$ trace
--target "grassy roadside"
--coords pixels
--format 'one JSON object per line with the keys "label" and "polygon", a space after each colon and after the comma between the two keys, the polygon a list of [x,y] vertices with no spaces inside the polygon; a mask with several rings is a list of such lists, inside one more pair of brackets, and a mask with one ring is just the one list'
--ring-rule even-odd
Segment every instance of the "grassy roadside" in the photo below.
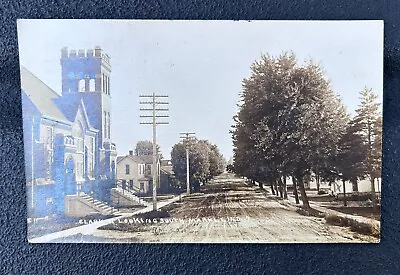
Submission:
{"label": "grassy roadside", "polygon": [[312,208],[307,210],[303,208],[299,208],[295,211],[298,213],[305,216],[313,216],[319,218],[324,218],[327,224],[338,226],[346,227],[350,227],[350,230],[356,233],[359,233],[364,235],[371,236],[378,238],[380,237],[380,226],[376,223],[371,222],[367,221],[359,221],[350,217],[335,214],[331,213],[325,213],[321,211]]}
{"label": "grassy roadside", "polygon": [[370,222],[357,221],[357,220],[347,217],[337,215],[333,214],[327,214],[325,217],[326,223],[333,225],[346,227],[350,227],[350,229],[354,232],[378,238],[380,237],[380,227],[378,224]]}

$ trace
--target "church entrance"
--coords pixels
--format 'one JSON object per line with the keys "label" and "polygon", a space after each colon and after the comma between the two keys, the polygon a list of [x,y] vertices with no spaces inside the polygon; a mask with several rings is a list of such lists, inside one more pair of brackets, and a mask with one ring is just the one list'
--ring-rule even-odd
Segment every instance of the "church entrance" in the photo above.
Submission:
{"label": "church entrance", "polygon": [[76,189],[75,170],[75,163],[73,158],[72,157],[68,159],[66,163],[66,179],[64,184],[65,192],[66,195],[72,195],[76,194]]}

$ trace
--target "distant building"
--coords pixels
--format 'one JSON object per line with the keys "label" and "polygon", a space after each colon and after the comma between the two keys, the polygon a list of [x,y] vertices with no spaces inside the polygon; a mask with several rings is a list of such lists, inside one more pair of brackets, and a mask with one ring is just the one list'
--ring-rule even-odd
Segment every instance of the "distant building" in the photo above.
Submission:
{"label": "distant building", "polygon": [[149,193],[149,184],[150,178],[145,176],[146,171],[145,170],[145,162],[139,157],[134,155],[132,150],[131,152],[130,150],[129,155],[117,157],[117,181],[121,184],[123,189],[128,188],[134,192],[141,193]]}
{"label": "distant building", "polygon": [[70,51],[66,48],[61,49],[62,91],[61,96],[50,88],[27,69],[21,65],[21,80],[26,174],[29,214],[37,216],[64,212],[64,196],[78,194],[82,192],[93,195],[98,199],[108,201],[109,197],[109,191],[115,182],[116,156],[116,146],[111,140],[111,104],[110,81],[111,66],[109,56],[103,53],[100,47],[88,50]]}
{"label": "distant building", "polygon": [[[152,191],[153,177],[152,173],[153,165],[153,155],[147,155],[137,156],[133,154],[133,151],[129,151],[129,154],[124,156],[119,156],[117,159],[117,181],[125,188],[130,188],[134,192],[143,194],[147,193],[151,195]],[[172,177],[173,177],[172,164],[170,160],[158,160],[157,164],[158,174],[157,182],[156,183],[158,192],[167,193],[170,189]]]}
{"label": "distant building", "polygon": [[161,160],[160,165],[160,192],[168,193],[174,190],[172,188],[175,177],[171,160]]}

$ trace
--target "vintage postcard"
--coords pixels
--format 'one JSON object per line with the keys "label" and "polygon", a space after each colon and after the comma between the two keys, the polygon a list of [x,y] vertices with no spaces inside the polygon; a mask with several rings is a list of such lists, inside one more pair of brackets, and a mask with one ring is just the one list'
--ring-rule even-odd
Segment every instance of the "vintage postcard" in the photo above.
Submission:
{"label": "vintage postcard", "polygon": [[27,205],[28,240],[32,243],[305,243],[377,243],[380,239],[383,71],[383,21],[190,21],[146,20],[40,20],[20,19],[18,25],[25,164]]}

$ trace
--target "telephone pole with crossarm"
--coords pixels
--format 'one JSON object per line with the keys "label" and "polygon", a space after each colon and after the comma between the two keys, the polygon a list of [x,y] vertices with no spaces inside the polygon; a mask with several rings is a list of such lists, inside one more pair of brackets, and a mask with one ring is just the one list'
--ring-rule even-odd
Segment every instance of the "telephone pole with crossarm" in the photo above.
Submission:
{"label": "telephone pole with crossarm", "polygon": [[[157,95],[154,93],[151,95],[140,95],[139,98],[149,101],[141,101],[140,105],[145,107],[139,109],[147,114],[143,115],[140,115],[140,118],[150,118],[152,119],[151,123],[150,121],[140,122],[140,124],[149,125],[153,125],[153,169],[152,173],[153,183],[153,211],[157,211],[157,189],[158,169],[157,165],[158,161],[157,160],[158,156],[156,150],[156,126],[169,123],[165,121],[157,121],[158,118],[168,118],[170,115],[164,114],[170,110],[164,107],[159,106],[168,106],[169,103],[165,100],[168,99],[168,95]],[[164,113],[158,114],[163,111]],[[164,101],[159,100],[164,99]],[[148,113],[151,112],[151,115]]]}

